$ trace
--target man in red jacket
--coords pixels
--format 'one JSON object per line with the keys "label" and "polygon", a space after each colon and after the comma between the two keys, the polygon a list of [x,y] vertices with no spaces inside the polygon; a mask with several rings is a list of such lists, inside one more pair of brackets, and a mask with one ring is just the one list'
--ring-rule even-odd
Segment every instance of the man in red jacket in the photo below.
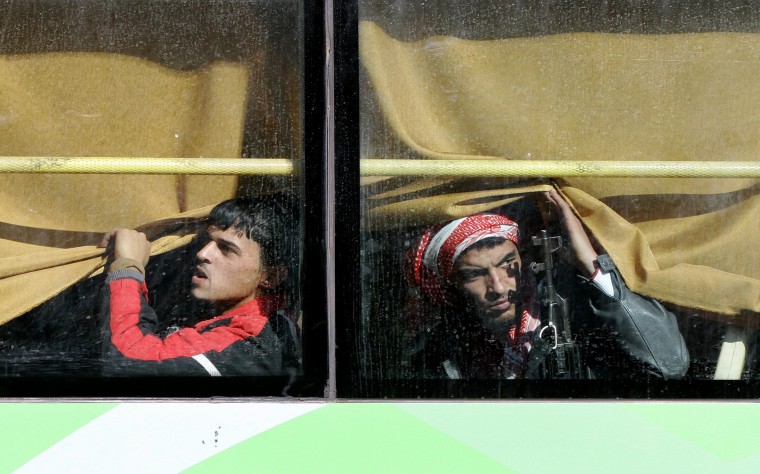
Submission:
{"label": "man in red jacket", "polygon": [[104,328],[104,373],[108,375],[242,375],[293,376],[298,371],[297,338],[293,315],[288,311],[288,299],[283,288],[288,276],[297,219],[291,209],[275,198],[246,198],[224,201],[211,211],[205,232],[199,235],[201,246],[192,278],[190,292],[194,298],[212,303],[218,315],[193,326],[179,329],[164,337],[158,335],[158,317],[149,302],[145,276],[151,245],[143,233],[128,229],[118,229],[107,234],[99,246],[106,247],[113,244],[114,260],[109,267],[101,314]]}

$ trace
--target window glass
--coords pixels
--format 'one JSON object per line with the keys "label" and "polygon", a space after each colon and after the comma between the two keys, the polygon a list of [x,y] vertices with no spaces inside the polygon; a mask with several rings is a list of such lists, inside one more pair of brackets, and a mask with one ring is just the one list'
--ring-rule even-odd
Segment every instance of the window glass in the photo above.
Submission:
{"label": "window glass", "polygon": [[[279,394],[304,372],[301,354],[303,324],[300,284],[304,210],[301,178],[295,174],[304,155],[303,8],[297,1],[209,1],[187,2],[139,0],[102,3],[71,1],[10,2],[2,5],[0,121],[0,160],[19,159],[29,172],[0,173],[3,206],[0,212],[0,374],[6,382],[25,377],[89,377],[117,387],[113,393],[204,395],[197,381],[186,385],[156,383],[152,377],[260,376],[263,381],[234,394]],[[240,174],[193,174],[191,169],[209,159],[279,159],[274,170]],[[77,165],[61,157],[116,157],[107,174],[33,172]],[[174,174],[149,174],[140,158],[183,158]],[[105,234],[117,228],[136,229],[146,236],[122,231],[98,247]],[[146,384],[124,391],[134,377],[148,377]],[[146,255],[145,238],[151,243],[149,260]]]}
{"label": "window glass", "polygon": [[[758,182],[756,174],[698,175],[710,163],[756,163],[758,137],[752,126],[758,113],[752,102],[760,65],[760,11],[753,3],[633,2],[468,2],[438,1],[418,3],[360,1],[360,128],[362,237],[361,270],[362,308],[354,375],[360,396],[509,396],[531,394],[518,379],[577,379],[630,380],[634,388],[664,380],[743,379],[754,377],[755,319],[760,309],[757,247]],[[665,162],[650,178],[630,170],[604,175],[615,161],[624,165]],[[624,384],[595,387],[625,387],[613,396],[646,396]],[[688,162],[677,176],[662,174],[676,162]],[[469,381],[490,382],[467,390]],[[743,354],[730,363],[727,354]],[[541,161],[551,165],[536,171]]]}

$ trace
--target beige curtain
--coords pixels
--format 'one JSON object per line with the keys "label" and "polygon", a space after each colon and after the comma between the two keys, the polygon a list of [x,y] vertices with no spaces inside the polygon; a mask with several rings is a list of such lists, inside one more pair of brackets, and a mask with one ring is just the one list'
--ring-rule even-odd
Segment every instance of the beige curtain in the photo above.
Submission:
{"label": "beige curtain", "polygon": [[[0,56],[0,156],[241,157],[249,68],[241,63],[217,61],[198,69],[178,70],[138,57],[109,53],[64,52]],[[153,254],[167,251],[189,241],[188,228],[176,224],[207,214],[210,206],[236,194],[237,177],[108,175],[0,174],[0,324],[33,308],[83,278],[102,271],[103,251],[94,247],[104,232],[117,227],[141,227],[154,239]]]}
{"label": "beige curtain", "polygon": [[[722,33],[654,35],[579,33],[523,38],[471,40],[435,35],[412,42],[395,39],[372,21],[360,22],[360,52],[365,80],[364,117],[378,113],[377,126],[364,127],[363,155],[370,158],[403,156],[430,159],[629,160],[690,160],[696,162],[707,160],[757,161],[760,154],[760,34]],[[735,179],[566,178],[556,182],[596,238],[618,265],[632,290],[678,305],[734,316],[760,313],[760,179]],[[511,189],[519,179],[503,180],[503,186],[476,191],[467,180],[387,180],[365,182],[369,225],[373,228],[438,221],[497,206],[543,187]]]}

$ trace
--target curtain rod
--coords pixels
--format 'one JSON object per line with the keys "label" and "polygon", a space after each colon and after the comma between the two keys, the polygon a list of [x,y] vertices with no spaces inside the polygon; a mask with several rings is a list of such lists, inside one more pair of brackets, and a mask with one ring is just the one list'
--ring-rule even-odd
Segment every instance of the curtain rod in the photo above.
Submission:
{"label": "curtain rod", "polygon": [[[484,159],[450,160],[385,159],[361,159],[360,164],[361,176],[477,177],[713,177],[760,177],[760,161],[548,161]],[[289,159],[261,158],[242,159],[238,158],[172,158],[96,157],[0,157],[0,173],[117,174],[176,174],[199,175],[291,175],[296,169],[296,164]]]}

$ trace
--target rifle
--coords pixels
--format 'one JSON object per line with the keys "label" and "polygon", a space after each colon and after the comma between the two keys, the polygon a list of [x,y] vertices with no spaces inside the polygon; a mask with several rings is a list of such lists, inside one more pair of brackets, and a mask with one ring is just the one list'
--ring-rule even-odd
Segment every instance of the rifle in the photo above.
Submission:
{"label": "rifle", "polygon": [[570,312],[568,301],[558,293],[554,284],[554,267],[553,254],[562,247],[562,240],[560,236],[550,237],[546,230],[541,230],[539,236],[532,237],[532,245],[539,247],[541,262],[533,261],[530,266],[532,271],[538,275],[543,275],[539,288],[542,326],[538,338],[531,349],[528,364],[529,376],[542,379],[575,379],[582,378],[579,347],[574,341],[571,331],[569,318]]}

